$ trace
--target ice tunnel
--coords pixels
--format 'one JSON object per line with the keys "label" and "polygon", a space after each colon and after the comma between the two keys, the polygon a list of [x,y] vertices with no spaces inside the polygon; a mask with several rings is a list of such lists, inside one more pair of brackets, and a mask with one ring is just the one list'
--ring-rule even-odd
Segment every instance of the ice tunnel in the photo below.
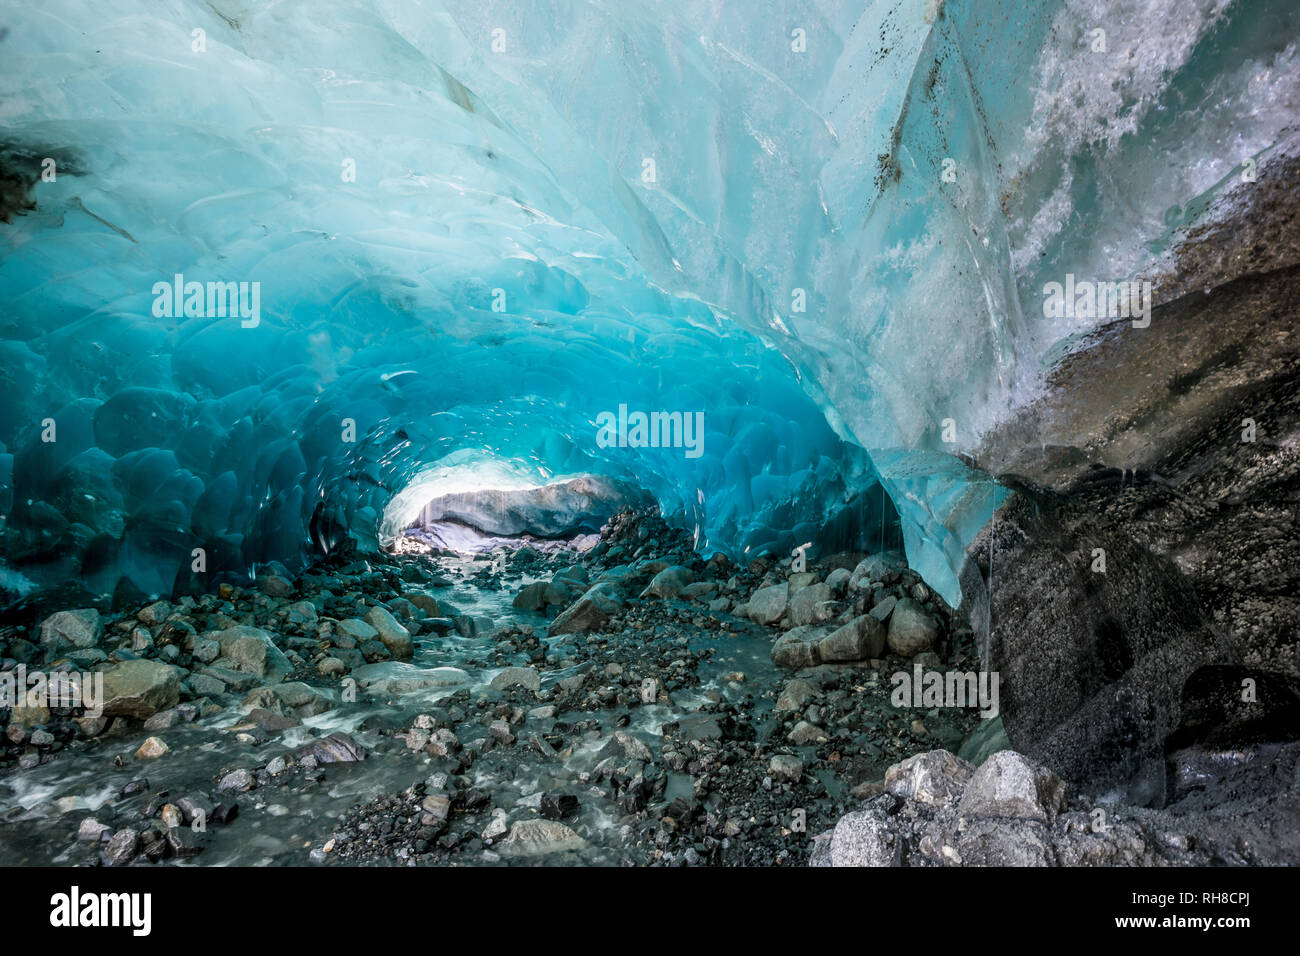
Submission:
{"label": "ice tunnel", "polygon": [[1094,322],[1042,317],[1042,283],[1066,271],[1123,280],[1158,273],[1171,231],[1198,221],[1244,162],[1262,159],[1282,140],[1296,105],[1296,9],[1257,0],[1128,0],[1100,21],[1091,2],[787,1],[773,17],[706,0],[519,4],[461,0],[276,2],[5,3],[0,48],[0,382],[0,469],[7,590],[75,579],[93,591],[156,594],[191,589],[199,552],[206,574],[241,576],[268,560],[298,567],[345,541],[374,548],[437,493],[541,486],[591,476],[640,488],[705,551],[779,555],[801,542],[903,544],[911,564],[955,606],[965,550],[1004,492],[969,459],[983,435],[1035,394],[1046,362]]}

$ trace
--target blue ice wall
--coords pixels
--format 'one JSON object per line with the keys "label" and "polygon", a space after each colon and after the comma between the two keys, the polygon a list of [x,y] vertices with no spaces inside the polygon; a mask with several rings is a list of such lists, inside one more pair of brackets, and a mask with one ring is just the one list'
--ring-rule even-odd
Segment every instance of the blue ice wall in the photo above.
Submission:
{"label": "blue ice wall", "polygon": [[[210,568],[242,572],[258,560],[305,560],[316,525],[372,542],[394,497],[437,467],[508,467],[523,482],[593,471],[637,478],[708,547],[781,549],[828,522],[880,477],[899,512],[910,560],[952,602],[963,548],[1000,498],[997,486],[955,458],[1038,390],[1045,356],[1089,323],[1041,318],[1040,287],[1065,272],[1116,280],[1159,269],[1170,229],[1193,220],[1245,159],[1279,148],[1299,104],[1295,11],[1270,0],[1130,0],[775,2],[763,8],[702,0],[520,3],[489,0],[365,0],[51,2],[4,6],[0,59],[0,163],[9,222],[0,226],[1,467],[7,562],[30,577],[77,577],[102,590],[123,576],[148,593],[186,583],[193,546],[207,548]],[[705,450],[599,448],[594,420],[617,407],[706,413]],[[187,281],[259,283],[257,317],[160,311],[155,287],[180,273]]]}

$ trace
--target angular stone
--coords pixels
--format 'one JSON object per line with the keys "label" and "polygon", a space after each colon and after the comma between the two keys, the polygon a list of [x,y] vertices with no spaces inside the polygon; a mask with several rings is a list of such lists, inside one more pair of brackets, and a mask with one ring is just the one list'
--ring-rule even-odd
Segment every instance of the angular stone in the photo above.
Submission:
{"label": "angular stone", "polygon": [[130,862],[137,854],[140,846],[140,836],[138,832],[127,827],[116,832],[108,842],[104,852],[106,862],[111,866],[123,865]]}
{"label": "angular stone", "polygon": [[830,662],[858,661],[880,657],[884,650],[886,639],[885,627],[872,615],[861,615],[833,632],[818,643],[818,650],[821,661]]}
{"label": "angular stone", "polygon": [[586,847],[586,841],[566,825],[554,820],[533,819],[519,821],[514,824],[505,840],[498,847],[500,854],[510,857],[531,857],[560,852],[578,851]]}
{"label": "angular stone", "polygon": [[834,603],[830,589],[825,583],[816,583],[803,588],[791,596],[786,611],[787,623],[795,627],[817,624],[828,620],[834,615]]}
{"label": "angular stone", "polygon": [[313,756],[319,764],[356,762],[365,759],[365,751],[347,734],[336,732],[301,747],[292,753],[297,761],[306,756]]}
{"label": "angular stone", "polygon": [[760,624],[768,625],[776,623],[785,613],[789,597],[789,583],[783,583],[756,590],[747,603],[747,613],[750,620]]}
{"label": "angular stone", "polygon": [[650,583],[642,593],[642,597],[654,596],[666,599],[676,597],[688,585],[692,584],[695,580],[695,574],[689,569],[678,565],[674,565],[664,569],[654,576]]}
{"label": "angular stone", "polygon": [[381,607],[372,607],[366,612],[365,621],[377,630],[379,639],[395,659],[402,660],[410,658],[413,654],[413,643],[409,630],[398,623],[386,609]]}
{"label": "angular stone", "polygon": [[98,843],[103,839],[103,835],[108,832],[110,828],[92,817],[87,817],[79,824],[77,836],[78,841],[85,842]]}
{"label": "angular stone", "polygon": [[819,692],[816,686],[809,681],[799,678],[795,678],[788,683],[779,696],[774,706],[774,710],[779,713],[802,710],[805,704],[816,697]]}
{"label": "angular stone", "polygon": [[888,628],[887,642],[891,651],[905,657],[912,657],[921,652],[930,650],[939,634],[938,622],[911,598],[905,598],[897,602],[890,617]]}
{"label": "angular stone", "polygon": [[774,642],[771,652],[772,661],[779,666],[794,669],[816,666],[821,663],[819,644],[827,631],[823,628],[805,627],[792,628]]}
{"label": "angular stone", "polygon": [[364,621],[354,618],[339,620],[336,625],[336,631],[340,634],[352,639],[357,642],[362,642],[374,639],[378,636],[378,631],[372,626]]}
{"label": "angular stone", "polygon": [[797,746],[811,745],[824,742],[828,739],[824,731],[819,727],[805,720],[799,720],[786,738]]}
{"label": "angular stone", "polygon": [[143,720],[162,710],[175,706],[179,699],[180,679],[176,668],[148,660],[123,661],[104,673],[104,702],[103,715],[109,717],[132,717]]}
{"label": "angular stone", "polygon": [[775,779],[792,782],[796,782],[801,779],[804,767],[803,761],[795,755],[777,754],[772,757],[769,766],[769,772]]}
{"label": "angular stone", "polygon": [[861,867],[887,867],[897,865],[902,843],[891,829],[890,819],[881,808],[873,804],[860,811],[847,814],[838,821],[831,836],[829,859],[830,865],[838,867],[850,866]]}
{"label": "angular stone", "polygon": [[883,623],[887,621],[895,607],[898,599],[892,595],[888,595],[873,606],[870,611],[870,615]]}
{"label": "angular stone", "polygon": [[92,647],[96,644],[102,632],[99,612],[93,608],[80,610],[62,611],[51,615],[42,622],[40,630],[40,644],[54,653],[70,647],[82,649]]}
{"label": "angular stone", "polygon": [[1003,750],[992,755],[975,772],[966,786],[958,808],[961,815],[969,817],[1001,817],[1034,820],[1051,823],[1065,805],[1065,787],[1063,782],[1050,770],[1011,750]]}
{"label": "angular stone", "polygon": [[890,793],[936,807],[954,804],[959,800],[975,769],[973,765],[945,750],[935,750],[915,755],[887,769],[883,788]]}
{"label": "angular stone", "polygon": [[525,611],[540,612],[545,606],[545,595],[548,583],[539,581],[525,586],[518,592],[512,602],[512,606],[516,609]]}
{"label": "angular stone", "polygon": [[167,753],[169,749],[165,742],[156,736],[152,736],[147,738],[134,754],[138,759],[155,759],[162,756]]}
{"label": "angular stone", "polygon": [[556,617],[550,626],[549,632],[552,636],[567,633],[583,633],[599,629],[607,623],[610,617],[622,608],[622,601],[613,585],[606,583],[594,585],[574,604]]}
{"label": "angular stone", "polygon": [[271,634],[260,628],[244,625],[236,625],[220,632],[215,636],[221,647],[221,659],[239,670],[276,683],[292,671],[292,666],[274,642]]}
{"label": "angular stone", "polygon": [[504,669],[492,678],[489,686],[495,690],[503,690],[515,686],[522,686],[535,693],[541,688],[541,679],[539,673],[533,667],[509,667]]}

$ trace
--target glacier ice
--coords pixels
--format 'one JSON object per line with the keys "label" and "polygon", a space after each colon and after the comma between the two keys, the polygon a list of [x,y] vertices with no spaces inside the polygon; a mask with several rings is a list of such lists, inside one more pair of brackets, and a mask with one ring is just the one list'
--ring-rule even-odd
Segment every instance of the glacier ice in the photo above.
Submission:
{"label": "glacier ice", "polygon": [[[7,182],[0,235],[1,488],[7,561],[24,580],[82,576],[93,589],[111,590],[123,577],[148,594],[190,586],[193,549],[203,548],[209,573],[243,574],[262,561],[300,562],[342,535],[373,544],[439,489],[470,476],[500,490],[595,474],[638,482],[709,549],[778,552],[850,519],[880,523],[878,546],[899,528],[911,563],[953,604],[965,548],[1004,492],[966,459],[984,433],[1036,393],[1045,363],[1090,323],[1042,317],[1040,288],[1067,272],[1110,280],[1158,274],[1174,233],[1203,217],[1243,163],[1282,147],[1300,103],[1295,41],[1300,11],[1269,0],[1050,0],[1040,3],[872,0],[857,4],[781,0],[766,14],[711,0],[529,4],[468,0],[320,0],[310,3],[55,0],[6,8],[0,51],[0,172]],[[703,455],[693,460],[676,448],[600,448],[595,421],[620,407],[705,413]],[[174,302],[161,308],[155,288],[182,282],[258,284],[257,313]]]}

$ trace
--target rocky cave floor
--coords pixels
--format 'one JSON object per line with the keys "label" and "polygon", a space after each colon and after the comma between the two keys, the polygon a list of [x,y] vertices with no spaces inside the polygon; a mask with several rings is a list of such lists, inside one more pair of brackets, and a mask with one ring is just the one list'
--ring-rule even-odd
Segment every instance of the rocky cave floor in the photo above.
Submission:
{"label": "rocky cave floor", "polygon": [[0,638],[7,669],[104,672],[106,703],[100,718],[70,708],[0,710],[5,729],[0,767],[0,864],[462,865],[1151,864],[1296,862],[1296,749],[1289,744],[1229,762],[1238,777],[1215,800],[1200,791],[1164,811],[1099,804],[1072,792],[1053,773],[1010,750],[1000,722],[960,707],[893,707],[891,674],[915,668],[978,671],[973,632],[897,555],[840,554],[811,564],[804,573],[762,558],[741,569],[721,556],[701,561],[687,536],[651,514],[616,514],[590,551],[502,549],[474,560],[449,554],[337,555],[293,579],[280,568],[263,568],[254,587],[117,609],[80,606],[54,613],[31,600],[6,612]]}

